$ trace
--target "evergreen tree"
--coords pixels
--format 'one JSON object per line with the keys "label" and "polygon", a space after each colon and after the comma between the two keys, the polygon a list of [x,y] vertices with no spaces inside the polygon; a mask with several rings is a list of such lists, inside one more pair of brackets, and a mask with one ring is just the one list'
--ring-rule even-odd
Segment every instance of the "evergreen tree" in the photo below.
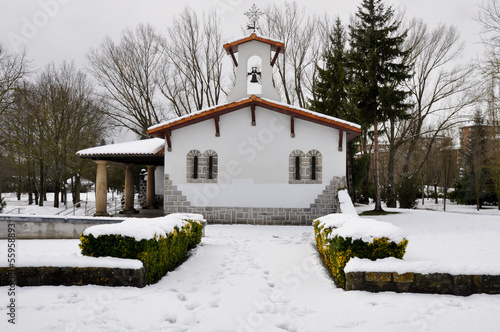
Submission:
{"label": "evergreen tree", "polygon": [[407,111],[411,105],[407,102],[408,92],[403,89],[402,83],[410,78],[410,66],[400,61],[408,53],[403,50],[403,44],[407,33],[399,33],[400,22],[394,19],[394,12],[391,7],[385,8],[381,0],[364,0],[358,9],[354,23],[349,27],[351,48],[349,56],[352,78],[349,91],[349,95],[359,110],[360,121],[363,126],[373,126],[374,150],[375,210],[381,211],[378,151],[378,132],[379,124],[390,119],[401,119],[407,117]]}
{"label": "evergreen tree", "polygon": [[[317,67],[317,75],[314,81],[313,99],[309,100],[311,109],[317,112],[336,117],[353,122],[358,122],[358,117],[355,108],[350,107],[347,89],[349,78],[349,72],[346,47],[347,40],[345,30],[340,18],[337,18],[335,24],[329,37],[329,44],[323,56],[323,67]],[[347,177],[349,193],[354,202],[355,197],[354,190],[355,186],[353,178],[352,166],[354,161],[354,155],[356,151],[354,140],[347,143],[347,149],[346,153],[347,157]]]}
{"label": "evergreen tree", "polygon": [[323,68],[318,66],[317,71],[318,75],[315,79],[315,86],[313,98],[310,102],[311,109],[317,112],[351,121],[357,121],[357,117],[352,114],[348,111],[348,97],[346,87],[348,83],[348,77],[347,56],[345,48],[346,44],[346,33],[339,17],[337,18],[334,27],[330,36],[330,43],[323,57]]}

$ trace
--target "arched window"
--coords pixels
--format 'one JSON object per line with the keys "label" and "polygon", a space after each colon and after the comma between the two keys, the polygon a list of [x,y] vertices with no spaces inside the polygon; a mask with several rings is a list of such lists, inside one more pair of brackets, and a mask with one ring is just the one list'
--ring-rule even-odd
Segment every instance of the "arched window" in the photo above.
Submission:
{"label": "arched window", "polygon": [[202,182],[202,173],[200,172],[202,160],[202,155],[200,151],[196,150],[192,150],[187,154],[186,163],[187,161],[186,173],[187,177],[187,181],[190,183]]}
{"label": "arched window", "polygon": [[213,179],[213,156],[209,156],[209,166],[208,177],[209,179]]}
{"label": "arched window", "polygon": [[203,165],[200,170],[203,173],[204,181],[202,182],[215,183],[217,182],[218,174],[218,157],[217,153],[213,150],[208,150],[203,153]]}
{"label": "arched window", "polygon": [[306,172],[307,178],[311,181],[307,183],[322,183],[322,156],[320,152],[316,150],[310,150],[305,157],[307,161],[305,166],[306,168]]}
{"label": "arched window", "polygon": [[295,159],[295,180],[300,180],[300,170],[301,166],[300,161],[300,156],[296,156]]}
{"label": "arched window", "polygon": [[194,156],[193,169],[193,174],[192,178],[194,179],[198,179],[198,168],[199,160],[198,156]]}
{"label": "arched window", "polygon": [[316,180],[316,156],[312,156],[311,159],[311,180]]}
{"label": "arched window", "polygon": [[305,155],[301,150],[295,150],[290,153],[289,158],[289,183],[292,184],[300,183],[304,183],[305,175],[305,170],[303,166]]}

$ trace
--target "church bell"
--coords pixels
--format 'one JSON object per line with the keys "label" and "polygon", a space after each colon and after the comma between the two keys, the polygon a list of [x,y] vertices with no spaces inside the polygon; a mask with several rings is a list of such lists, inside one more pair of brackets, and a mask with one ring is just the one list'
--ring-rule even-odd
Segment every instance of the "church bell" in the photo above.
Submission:
{"label": "church bell", "polygon": [[260,77],[261,73],[259,72],[257,72],[257,67],[252,67],[252,71],[249,73],[248,74],[248,75],[252,75],[252,77],[250,81],[250,83],[259,83],[257,76],[258,74]]}

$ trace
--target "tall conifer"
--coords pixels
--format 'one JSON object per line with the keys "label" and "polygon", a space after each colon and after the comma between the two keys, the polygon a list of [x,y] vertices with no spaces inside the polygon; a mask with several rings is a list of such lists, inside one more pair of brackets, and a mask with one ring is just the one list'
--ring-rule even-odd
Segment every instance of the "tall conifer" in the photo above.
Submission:
{"label": "tall conifer", "polygon": [[373,126],[374,142],[375,211],[382,211],[380,196],[380,189],[378,152],[378,136],[379,124],[389,119],[401,119],[407,117],[407,111],[411,105],[407,102],[408,92],[403,89],[402,83],[410,77],[410,66],[401,62],[407,51],[403,51],[403,44],[407,34],[399,32],[400,22],[394,18],[394,12],[391,7],[385,8],[381,0],[363,0],[356,14],[353,24],[349,26],[350,42],[349,62],[352,75],[349,91],[349,95],[359,111],[360,122],[364,126]]}

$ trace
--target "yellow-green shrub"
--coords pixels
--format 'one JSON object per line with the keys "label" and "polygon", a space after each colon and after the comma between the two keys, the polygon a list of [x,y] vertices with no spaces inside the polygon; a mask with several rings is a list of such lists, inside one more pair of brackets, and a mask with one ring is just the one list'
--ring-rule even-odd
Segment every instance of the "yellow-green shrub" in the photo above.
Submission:
{"label": "yellow-green shrub", "polygon": [[372,242],[365,242],[360,239],[352,239],[350,236],[345,238],[337,235],[333,236],[329,235],[335,227],[324,227],[319,220],[315,220],[313,224],[315,231],[315,236],[317,247],[326,265],[332,273],[336,285],[345,289],[345,276],[344,269],[349,260],[354,257],[363,258],[367,258],[373,260],[380,258],[393,257],[402,259],[403,257],[409,240],[405,239],[398,243],[391,241],[387,238],[374,238]]}
{"label": "yellow-green shrub", "polygon": [[188,251],[196,246],[201,240],[203,225],[202,221],[198,220],[184,220],[187,222],[180,228],[175,226],[173,232],[166,234],[166,237],[161,236],[148,239],[144,239],[137,241],[134,237],[118,235],[100,235],[96,237],[91,234],[81,236],[80,241],[80,248],[83,255],[96,257],[107,256],[122,258],[138,259],[142,261],[146,267],[148,284],[154,283],[161,279],[168,271],[171,271],[183,262],[187,255]]}

